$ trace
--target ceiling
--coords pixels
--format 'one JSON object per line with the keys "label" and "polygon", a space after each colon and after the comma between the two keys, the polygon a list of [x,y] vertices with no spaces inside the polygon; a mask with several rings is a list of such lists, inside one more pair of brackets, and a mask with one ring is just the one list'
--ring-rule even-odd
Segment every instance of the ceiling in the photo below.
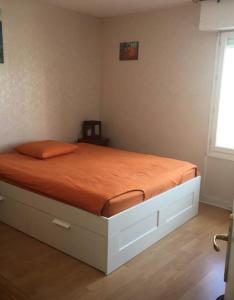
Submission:
{"label": "ceiling", "polygon": [[172,6],[180,4],[192,2],[192,0],[43,0],[43,1],[63,7],[78,11],[79,12],[99,17],[106,17],[133,13],[147,11],[154,9],[163,8]]}

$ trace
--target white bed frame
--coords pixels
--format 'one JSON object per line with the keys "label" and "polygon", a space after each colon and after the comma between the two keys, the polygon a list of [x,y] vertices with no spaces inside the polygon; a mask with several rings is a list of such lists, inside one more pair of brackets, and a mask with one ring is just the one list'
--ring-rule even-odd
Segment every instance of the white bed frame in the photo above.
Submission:
{"label": "white bed frame", "polygon": [[201,177],[197,177],[168,191],[118,214],[110,218],[100,217],[77,208],[20,188],[4,182],[0,181],[0,221],[9,225],[39,240],[64,252],[108,274],[115,270],[141,252],[193,217],[197,215],[198,211],[200,184]]}

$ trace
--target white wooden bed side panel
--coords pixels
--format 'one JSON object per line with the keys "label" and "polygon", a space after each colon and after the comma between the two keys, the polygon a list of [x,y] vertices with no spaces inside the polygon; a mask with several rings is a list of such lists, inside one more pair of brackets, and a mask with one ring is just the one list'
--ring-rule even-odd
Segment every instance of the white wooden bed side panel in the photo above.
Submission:
{"label": "white wooden bed side panel", "polygon": [[0,221],[1,221],[23,232],[26,232],[27,228],[27,215],[26,217],[25,211],[26,207],[22,206],[22,204],[18,202],[11,201],[7,201],[6,197],[1,197],[0,206]]}
{"label": "white wooden bed side panel", "polygon": [[109,273],[128,261],[141,252],[183,224],[190,219],[198,214],[198,208],[201,177],[198,177],[194,179],[154,198],[136,206],[131,209],[127,215],[127,211],[126,211],[109,219],[109,232],[108,255],[108,269],[107,273]]}
{"label": "white wooden bed side panel", "polygon": [[40,195],[23,189],[7,183],[0,181],[0,192],[1,196],[11,199],[16,200],[21,203],[32,207],[43,212],[48,213],[55,216],[69,221],[78,226],[84,227],[89,230],[97,233],[101,235],[107,235],[107,218],[97,216],[88,212],[62,202],[54,200],[45,196]]}
{"label": "white wooden bed side panel", "polygon": [[106,271],[107,243],[106,237],[95,233],[82,227],[76,226],[67,222],[63,222],[55,217],[41,212],[32,208],[29,214],[29,222],[34,225],[29,226],[30,230],[29,234],[34,237],[72,256],[77,258],[82,261],[104,272]]}
{"label": "white wooden bed side panel", "polygon": [[82,210],[40,195],[25,190],[0,181],[0,221],[10,225],[44,242],[93,266],[107,274],[111,272],[178,227],[197,214],[198,210],[199,193],[201,177],[197,177],[185,183],[164,193],[116,215],[108,219],[94,215]]}
{"label": "white wooden bed side panel", "polygon": [[1,221],[35,238],[84,262],[106,273],[107,263],[107,237],[89,230],[89,228],[85,229],[85,224],[81,227],[73,224],[66,219],[59,219],[55,216],[48,214],[10,198],[6,198],[0,202],[0,221]]}
{"label": "white wooden bed side panel", "polygon": [[[128,227],[142,219],[146,218],[150,213],[160,209],[161,210],[164,208],[169,209],[170,204],[171,205],[179,206],[178,199],[189,196],[187,194],[195,193],[197,198],[199,198],[201,177],[199,176],[180,185],[153,198],[143,202],[120,213],[108,219],[108,236],[112,235],[118,232],[123,228]],[[198,201],[195,201],[194,204],[198,211]]]}

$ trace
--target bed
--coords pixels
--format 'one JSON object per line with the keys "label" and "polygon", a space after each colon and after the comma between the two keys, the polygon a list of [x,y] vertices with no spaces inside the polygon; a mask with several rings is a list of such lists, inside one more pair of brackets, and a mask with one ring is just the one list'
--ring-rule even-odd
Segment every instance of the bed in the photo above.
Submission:
{"label": "bed", "polygon": [[167,158],[130,152],[86,144],[79,144],[74,152],[44,160],[39,160],[29,156],[14,152],[0,155],[0,221],[5,223],[82,261],[108,274],[122,265],[197,214],[198,210],[200,183],[200,178],[195,165],[185,162]]}

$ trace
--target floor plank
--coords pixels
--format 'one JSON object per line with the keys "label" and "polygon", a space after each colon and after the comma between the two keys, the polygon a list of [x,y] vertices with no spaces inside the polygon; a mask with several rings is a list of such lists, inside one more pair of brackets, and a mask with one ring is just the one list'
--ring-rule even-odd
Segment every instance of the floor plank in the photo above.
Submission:
{"label": "floor plank", "polygon": [[162,240],[142,253],[109,276],[105,276],[100,272],[72,258],[5,225],[0,223],[0,300],[10,300],[14,299],[21,300],[72,300],[113,299],[124,300],[128,299],[167,300],[215,300],[224,290],[223,276],[226,244],[223,244],[221,253],[215,253],[212,247],[213,234],[227,232],[229,212],[225,210],[201,204],[199,215],[177,230],[172,233]]}
{"label": "floor plank", "polygon": [[9,281],[8,280],[1,276],[0,277],[0,299],[9,300],[28,300],[29,298],[29,297],[17,288]]}

